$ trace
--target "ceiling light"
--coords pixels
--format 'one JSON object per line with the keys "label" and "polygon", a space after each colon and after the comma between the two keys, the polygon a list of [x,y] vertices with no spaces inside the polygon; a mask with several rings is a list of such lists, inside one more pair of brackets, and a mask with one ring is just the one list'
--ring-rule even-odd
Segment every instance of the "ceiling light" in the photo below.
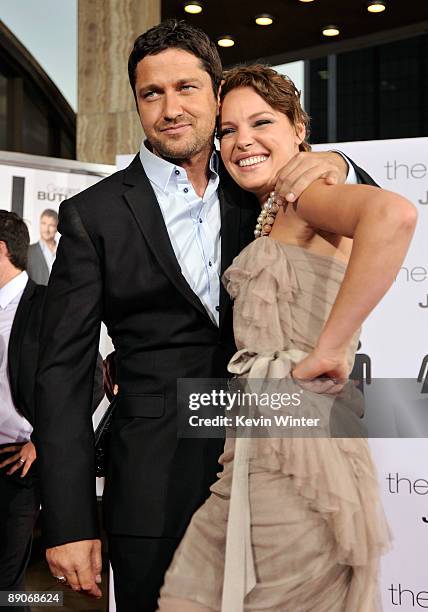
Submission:
{"label": "ceiling light", "polygon": [[255,19],[256,24],[262,26],[268,26],[272,24],[273,22],[273,17],[270,15],[265,13],[256,16]]}
{"label": "ceiling light", "polygon": [[330,37],[337,36],[340,32],[336,25],[329,25],[325,27],[324,27],[322,31],[322,34],[327,37]]}
{"label": "ceiling light", "polygon": [[190,1],[192,2],[187,2],[184,7],[185,12],[192,14],[198,14],[202,12],[202,7],[201,3],[195,0]]}
{"label": "ceiling light", "polygon": [[235,42],[231,35],[224,35],[220,37],[219,37],[217,41],[217,44],[221,47],[230,47],[234,46]]}
{"label": "ceiling light", "polygon": [[378,13],[382,12],[386,9],[386,5],[385,0],[372,0],[368,2],[367,9],[367,10],[372,13]]}
{"label": "ceiling light", "polygon": [[300,2],[305,3],[309,3],[313,1],[314,0],[300,0]]}

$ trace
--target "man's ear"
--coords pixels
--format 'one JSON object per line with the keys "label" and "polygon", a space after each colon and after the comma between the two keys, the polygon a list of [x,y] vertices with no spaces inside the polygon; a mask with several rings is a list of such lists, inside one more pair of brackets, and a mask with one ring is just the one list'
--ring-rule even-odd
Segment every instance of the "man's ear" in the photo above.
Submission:
{"label": "man's ear", "polygon": [[220,112],[220,102],[221,90],[223,85],[225,81],[226,80],[222,79],[218,90],[217,97],[217,116],[219,116]]}
{"label": "man's ear", "polygon": [[1,240],[0,241],[0,257],[1,259],[6,258],[8,259],[9,257],[9,253],[7,245],[5,241]]}

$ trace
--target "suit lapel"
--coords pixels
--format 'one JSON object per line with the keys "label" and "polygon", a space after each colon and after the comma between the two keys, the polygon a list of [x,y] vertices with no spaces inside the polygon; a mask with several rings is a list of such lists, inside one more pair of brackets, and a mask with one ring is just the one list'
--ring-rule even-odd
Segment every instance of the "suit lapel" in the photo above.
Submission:
{"label": "suit lapel", "polygon": [[26,285],[16,311],[11,330],[8,351],[8,365],[10,385],[15,404],[18,396],[18,380],[20,358],[24,332],[26,324],[31,308],[31,303],[36,285],[33,281],[29,280]]}
{"label": "suit lapel", "polygon": [[[221,216],[221,277],[224,272],[231,264],[235,256],[239,253],[240,245],[240,225],[241,217],[240,198],[241,192],[231,183],[231,179],[225,173],[224,169],[220,168],[220,179],[219,196]],[[220,285],[220,326],[223,324],[227,311],[230,306],[230,299],[222,283]]]}
{"label": "suit lapel", "polygon": [[205,308],[199,298],[190,287],[182,273],[174,252],[156,196],[145,173],[138,154],[125,172],[124,183],[130,187],[123,195],[134,216],[139,227],[149,247],[162,268],[165,274],[180,293],[198,310],[210,320]]}
{"label": "suit lapel", "polygon": [[239,251],[240,237],[240,208],[238,203],[232,201],[230,195],[227,191],[220,187],[219,191],[219,195],[221,215],[221,275],[228,268]]}

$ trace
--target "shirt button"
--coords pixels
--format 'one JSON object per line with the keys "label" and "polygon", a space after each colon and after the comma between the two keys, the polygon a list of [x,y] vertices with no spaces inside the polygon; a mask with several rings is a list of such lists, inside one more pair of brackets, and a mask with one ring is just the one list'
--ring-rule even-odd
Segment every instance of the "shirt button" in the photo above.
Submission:
{"label": "shirt button", "polygon": [[199,219],[199,223],[203,223],[203,221],[200,217]]}
{"label": "shirt button", "polygon": [[210,260],[209,262],[209,266],[211,267],[212,266],[212,262]]}
{"label": "shirt button", "polygon": [[179,170],[176,169],[175,172],[176,175],[179,175],[180,174]]}
{"label": "shirt button", "polygon": [[184,187],[184,191],[183,189],[184,193],[188,193],[189,189],[186,187],[185,189]]}
{"label": "shirt button", "polygon": [[215,309],[218,313],[220,310],[220,306],[216,306]]}

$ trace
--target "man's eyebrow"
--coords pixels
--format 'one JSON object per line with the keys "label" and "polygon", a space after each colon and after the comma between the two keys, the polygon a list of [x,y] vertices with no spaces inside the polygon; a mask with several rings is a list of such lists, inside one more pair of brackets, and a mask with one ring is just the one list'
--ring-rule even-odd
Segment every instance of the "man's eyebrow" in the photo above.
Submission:
{"label": "man's eyebrow", "polygon": [[157,91],[161,89],[161,86],[153,83],[151,84],[143,85],[143,86],[139,88],[139,93],[145,92],[148,91]]}
{"label": "man's eyebrow", "polygon": [[[150,83],[144,85],[140,87],[139,91],[140,93],[150,91],[158,91],[163,89],[163,86],[155,83]],[[189,78],[183,78],[178,80],[175,84],[175,86],[180,86],[185,84],[194,83],[201,84],[201,80],[195,77],[191,77]]]}
{"label": "man's eyebrow", "polygon": [[185,78],[181,79],[175,84],[180,85],[191,83],[196,83],[201,84],[201,80],[195,77],[191,77],[189,78]]}

